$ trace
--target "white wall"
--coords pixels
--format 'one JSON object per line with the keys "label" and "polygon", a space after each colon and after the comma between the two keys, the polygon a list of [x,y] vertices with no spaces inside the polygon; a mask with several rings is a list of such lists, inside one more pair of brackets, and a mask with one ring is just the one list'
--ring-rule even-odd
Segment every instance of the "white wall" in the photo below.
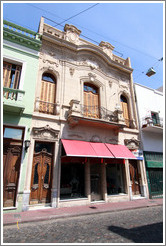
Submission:
{"label": "white wall", "polygon": [[163,117],[164,113],[164,100],[163,93],[153,89],[140,85],[135,83],[134,85],[136,94],[137,100],[138,111],[140,119],[144,117],[145,117],[148,112],[149,111],[153,111],[160,114],[158,115],[161,117]]}
{"label": "white wall", "polygon": [[[164,116],[164,109],[165,111],[164,104],[164,100],[163,93],[153,89],[140,85],[135,83],[134,85],[136,96],[137,102],[137,106],[138,114],[140,122],[140,127],[142,126],[141,122],[144,117],[148,115],[151,111],[155,112],[159,114],[159,117],[163,118]],[[163,136],[162,132],[157,133],[153,132],[154,131],[150,132],[141,131],[141,138],[143,146],[143,150],[146,151],[163,152]]]}

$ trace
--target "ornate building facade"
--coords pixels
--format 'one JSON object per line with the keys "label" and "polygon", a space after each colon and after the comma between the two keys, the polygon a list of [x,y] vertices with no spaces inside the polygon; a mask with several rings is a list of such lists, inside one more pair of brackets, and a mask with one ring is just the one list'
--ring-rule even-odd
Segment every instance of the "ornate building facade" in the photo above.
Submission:
{"label": "ornate building facade", "polygon": [[85,205],[97,202],[114,202],[148,197],[146,173],[142,157],[138,155],[140,143],[138,121],[133,86],[132,69],[129,58],[124,59],[113,54],[114,47],[107,42],[101,41],[98,46],[81,38],[81,31],[74,26],[66,24],[63,32],[45,23],[43,18],[40,19],[39,32],[42,37],[42,45],[39,57],[39,65],[35,96],[35,100],[30,135],[30,146],[28,150],[28,164],[26,168],[26,175],[23,198],[23,210],[29,209],[40,206],[62,207],[80,205]]}

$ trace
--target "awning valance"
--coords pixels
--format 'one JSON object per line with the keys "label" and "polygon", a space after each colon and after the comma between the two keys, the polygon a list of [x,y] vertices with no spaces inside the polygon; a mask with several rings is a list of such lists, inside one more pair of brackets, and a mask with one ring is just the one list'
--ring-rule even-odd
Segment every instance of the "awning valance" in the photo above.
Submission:
{"label": "awning valance", "polygon": [[73,140],[61,139],[62,143],[67,156],[86,157],[108,158],[130,159],[136,159],[136,158],[132,153],[126,146],[120,145],[116,145],[104,143],[98,143],[75,140]]}

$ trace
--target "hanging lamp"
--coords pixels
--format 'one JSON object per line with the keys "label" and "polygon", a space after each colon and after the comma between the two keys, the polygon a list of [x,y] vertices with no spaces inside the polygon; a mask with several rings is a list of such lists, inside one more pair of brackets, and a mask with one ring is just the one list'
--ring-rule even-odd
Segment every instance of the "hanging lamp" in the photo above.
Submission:
{"label": "hanging lamp", "polygon": [[149,77],[155,74],[156,73],[153,68],[152,66],[147,72],[146,75]]}

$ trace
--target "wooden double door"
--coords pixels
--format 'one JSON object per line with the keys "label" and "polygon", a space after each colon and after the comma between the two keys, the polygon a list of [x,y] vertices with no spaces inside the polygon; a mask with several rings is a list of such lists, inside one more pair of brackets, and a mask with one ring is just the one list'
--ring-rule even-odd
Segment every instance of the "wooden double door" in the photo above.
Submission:
{"label": "wooden double door", "polygon": [[138,170],[137,161],[133,160],[130,160],[129,165],[130,174],[130,178],[132,186],[132,194],[135,195],[139,195],[140,193],[140,186],[139,177],[140,175]]}
{"label": "wooden double door", "polygon": [[35,144],[35,149],[33,159],[32,171],[31,182],[31,189],[30,204],[34,204],[43,203],[43,204],[52,202],[51,201],[51,197],[52,179],[52,174],[53,154],[53,144],[51,143],[41,143],[39,142]]}
{"label": "wooden double door", "polygon": [[6,207],[14,207],[16,202],[16,197],[17,193],[18,183],[20,171],[21,158],[22,148],[22,143],[18,141],[11,140],[7,139],[9,140],[4,139],[3,148],[3,206]]}

